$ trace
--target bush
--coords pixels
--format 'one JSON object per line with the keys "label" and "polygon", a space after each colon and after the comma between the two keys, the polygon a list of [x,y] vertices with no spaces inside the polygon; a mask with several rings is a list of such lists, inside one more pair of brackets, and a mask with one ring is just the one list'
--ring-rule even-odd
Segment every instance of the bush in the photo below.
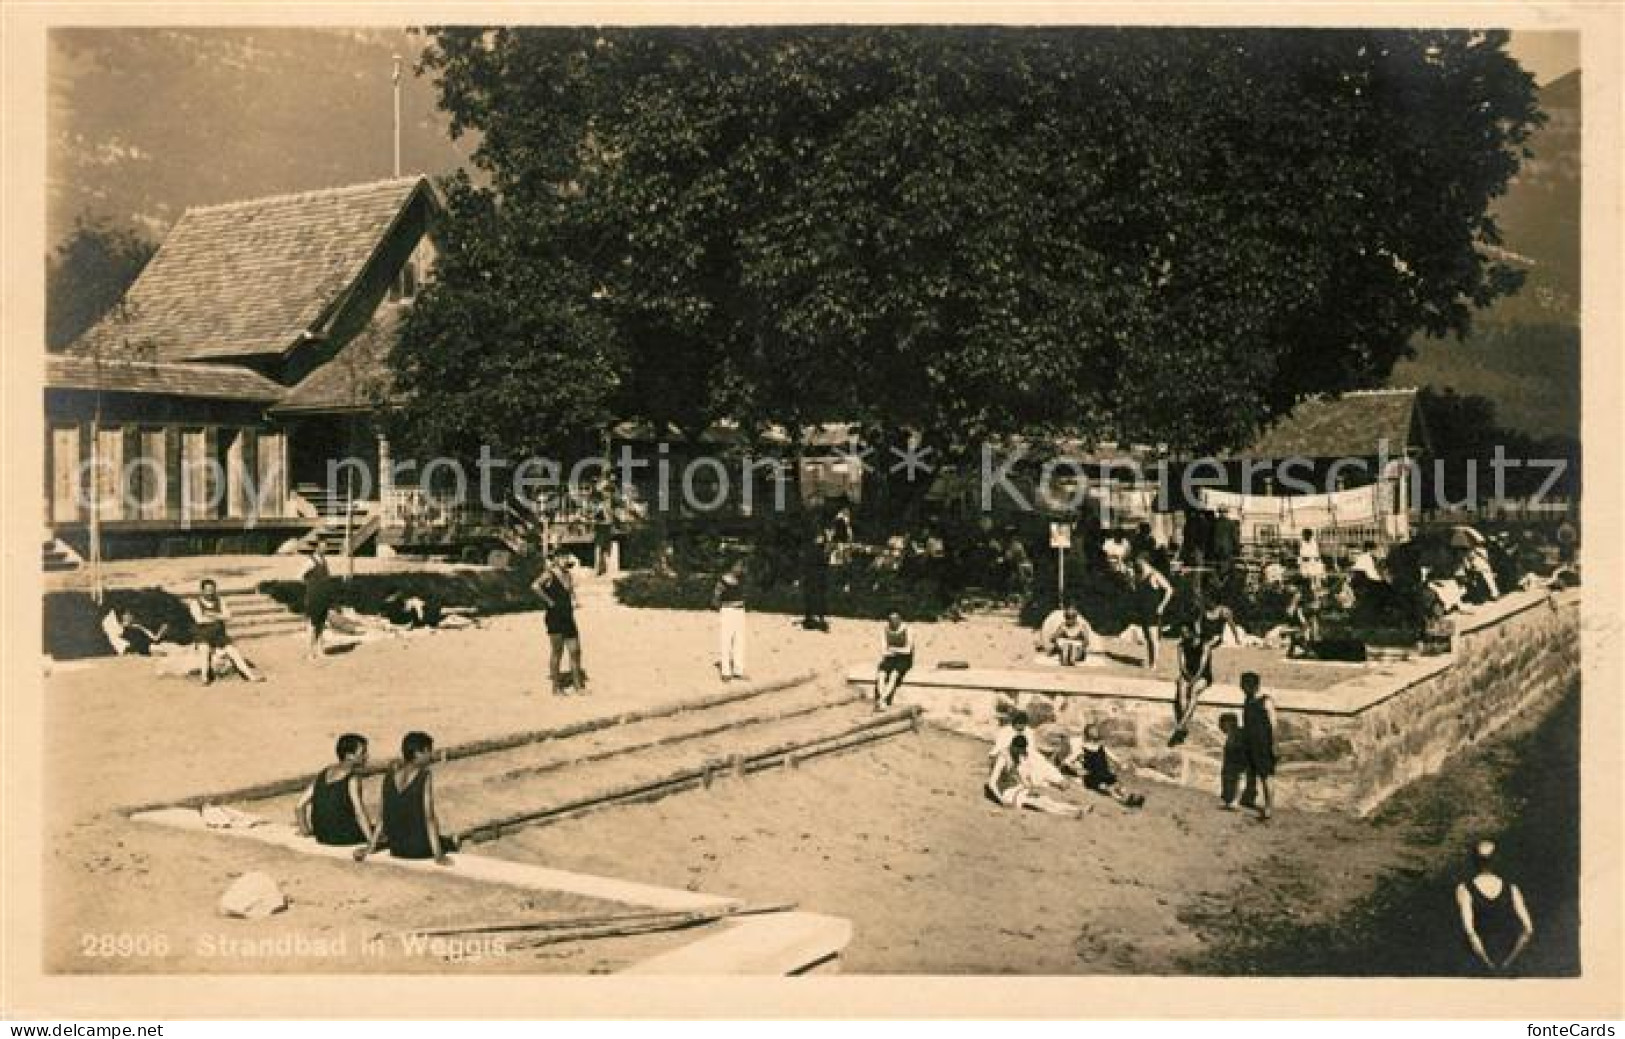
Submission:
{"label": "bush", "polygon": [[[897,575],[855,563],[831,569],[827,601],[828,617],[879,620],[895,609],[907,620],[933,621],[950,612],[953,602],[936,583],[904,580]],[[634,608],[710,610],[713,589],[718,576],[714,573],[688,572],[671,575],[636,573],[617,579],[615,586],[617,601]],[[799,585],[791,580],[760,581],[753,569],[747,580],[747,604],[751,611],[799,616],[803,611]]]}
{"label": "bush", "polygon": [[43,651],[59,661],[114,656],[114,652],[101,627],[102,618],[110,611],[132,610],[138,622],[155,631],[162,625],[168,626],[164,641],[188,643],[192,641],[193,625],[190,614],[183,600],[159,588],[107,590],[99,607],[88,593],[80,591],[48,592],[43,599]]}
{"label": "bush", "polygon": [[[385,603],[393,595],[422,598],[431,608],[472,607],[484,616],[538,610],[539,603],[529,586],[539,564],[523,556],[513,569],[440,573],[418,572],[358,575],[347,581],[333,578],[333,603],[335,607],[348,606],[363,614],[384,615],[387,611]],[[262,581],[259,591],[296,613],[304,614],[305,587],[302,580]]]}

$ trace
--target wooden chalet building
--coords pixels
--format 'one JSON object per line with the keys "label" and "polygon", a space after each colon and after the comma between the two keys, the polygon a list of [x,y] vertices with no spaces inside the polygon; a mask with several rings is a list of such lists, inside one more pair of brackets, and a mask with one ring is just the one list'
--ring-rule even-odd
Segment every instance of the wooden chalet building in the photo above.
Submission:
{"label": "wooden chalet building", "polygon": [[329,462],[357,457],[365,468],[348,521],[352,543],[385,527],[403,492],[382,482],[390,452],[372,418],[390,388],[386,359],[405,309],[433,267],[441,204],[427,178],[413,177],[190,209],[180,219],[117,307],[63,353],[47,357],[45,387],[45,519],[48,535],[83,553],[89,544],[91,504],[97,507],[104,553],[109,557],[225,551],[270,551],[292,538],[342,540],[345,487],[329,487]]}

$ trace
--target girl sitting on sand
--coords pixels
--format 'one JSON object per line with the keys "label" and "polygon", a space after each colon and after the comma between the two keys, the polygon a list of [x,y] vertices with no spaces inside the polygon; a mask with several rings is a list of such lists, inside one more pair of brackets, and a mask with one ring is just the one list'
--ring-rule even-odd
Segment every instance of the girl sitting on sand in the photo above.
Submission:
{"label": "girl sitting on sand", "polygon": [[455,850],[452,839],[441,834],[436,813],[432,782],[433,739],[426,733],[415,731],[404,736],[401,747],[403,763],[386,775],[382,793],[382,825],[375,829],[367,845],[354,852],[356,861],[362,861],[377,849],[381,842],[386,840],[391,856],[404,859],[433,859],[438,865],[452,865],[448,852]]}
{"label": "girl sitting on sand", "polygon": [[1027,736],[1018,734],[1011,741],[1007,749],[996,758],[984,788],[988,796],[1002,806],[1081,818],[1091,810],[1054,799],[1039,792],[1040,784],[1033,779],[1029,761]]}
{"label": "girl sitting on sand", "polygon": [[1093,723],[1085,726],[1083,740],[1077,745],[1074,753],[1063,765],[1063,769],[1080,778],[1087,789],[1110,797],[1127,807],[1136,808],[1144,804],[1145,796],[1125,791],[1118,777],[1114,760],[1104,745],[1099,727]]}

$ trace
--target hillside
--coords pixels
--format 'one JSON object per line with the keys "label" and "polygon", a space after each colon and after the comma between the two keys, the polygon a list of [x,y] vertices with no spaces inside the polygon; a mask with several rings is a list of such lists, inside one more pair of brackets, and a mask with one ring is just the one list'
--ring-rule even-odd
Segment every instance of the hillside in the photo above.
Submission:
{"label": "hillside", "polygon": [[430,81],[413,76],[412,65],[423,46],[422,38],[400,30],[210,29],[53,30],[48,43],[49,152],[47,218],[48,242],[58,242],[78,218],[101,217],[157,240],[187,207],[389,177],[392,163],[392,54],[402,54],[402,171],[442,174],[463,164],[468,142],[450,142]]}
{"label": "hillside", "polygon": [[1541,88],[1541,104],[1549,119],[1529,143],[1530,156],[1506,195],[1495,208],[1508,250],[1524,260],[1527,281],[1518,295],[1501,301],[1477,318],[1477,327],[1465,341],[1418,339],[1416,357],[1395,367],[1391,385],[1429,385],[1492,398],[1502,422],[1533,434],[1578,434],[1580,397],[1580,341],[1579,337],[1581,154],[1580,72],[1576,70]]}

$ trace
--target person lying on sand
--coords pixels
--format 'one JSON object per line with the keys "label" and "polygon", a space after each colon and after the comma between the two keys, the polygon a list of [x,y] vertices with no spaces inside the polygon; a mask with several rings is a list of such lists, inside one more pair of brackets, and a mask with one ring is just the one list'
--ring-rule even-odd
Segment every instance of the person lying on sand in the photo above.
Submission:
{"label": "person lying on sand", "polygon": [[335,751],[338,763],[326,767],[315,776],[295,807],[296,826],[301,836],[313,836],[320,844],[337,846],[366,845],[373,840],[374,826],[365,804],[361,782],[361,770],[367,765],[368,741],[360,734],[346,733],[337,740]]}
{"label": "person lying on sand", "polygon": [[452,839],[441,834],[436,812],[432,782],[433,739],[427,733],[414,731],[406,734],[401,745],[403,763],[386,775],[383,787],[382,825],[375,829],[365,847],[356,849],[354,856],[359,863],[377,850],[381,842],[386,842],[392,857],[417,860],[430,859],[443,866],[453,865],[448,852],[455,850]]}
{"label": "person lying on sand", "polygon": [[1116,763],[1104,744],[1099,726],[1092,723],[1085,726],[1082,740],[1075,744],[1072,753],[1062,765],[1062,771],[1080,777],[1085,788],[1110,797],[1126,807],[1137,808],[1145,803],[1144,795],[1129,792],[1123,787],[1117,774]]}
{"label": "person lying on sand", "polygon": [[1036,756],[1029,756],[1027,737],[1019,734],[1012,739],[1007,749],[996,758],[984,787],[986,793],[994,801],[1002,806],[1080,818],[1092,810],[1051,798],[1041,792],[1042,784],[1034,779],[1029,763],[1038,760]]}

